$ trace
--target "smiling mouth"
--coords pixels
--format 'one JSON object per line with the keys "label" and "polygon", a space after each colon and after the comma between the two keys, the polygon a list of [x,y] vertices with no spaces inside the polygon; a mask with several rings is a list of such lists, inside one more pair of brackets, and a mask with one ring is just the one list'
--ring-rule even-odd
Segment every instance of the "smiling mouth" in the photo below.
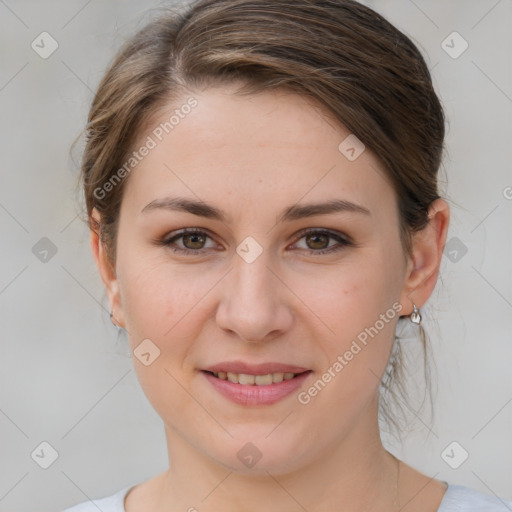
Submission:
{"label": "smiling mouth", "polygon": [[289,372],[283,373],[279,372],[260,375],[226,372],[218,371],[220,372],[204,371],[207,373],[221,380],[228,381],[235,384],[254,386],[266,386],[280,383],[284,381],[291,380],[300,375],[312,372],[308,370],[300,373],[293,373]]}

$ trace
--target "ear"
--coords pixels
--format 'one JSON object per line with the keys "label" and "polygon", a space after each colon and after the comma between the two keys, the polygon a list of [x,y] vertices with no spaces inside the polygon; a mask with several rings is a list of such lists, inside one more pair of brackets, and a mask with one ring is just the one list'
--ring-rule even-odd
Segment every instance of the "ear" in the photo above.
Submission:
{"label": "ear", "polygon": [[[95,230],[91,228],[90,233],[90,243],[94,258],[103,283],[105,287],[110,306],[110,310],[112,314],[112,321],[119,327],[125,327],[125,321],[123,313],[118,280],[114,266],[109,260],[106,254],[103,243],[100,239],[99,235]],[[91,215],[91,225],[100,225],[101,221],[101,216],[95,207]]]}
{"label": "ear", "polygon": [[436,199],[429,208],[429,224],[422,230],[413,235],[412,259],[408,259],[407,271],[400,301],[403,306],[404,315],[410,314],[413,309],[413,303],[419,308],[427,301],[433,291],[436,284],[447,235],[450,217],[449,207],[444,199]]}

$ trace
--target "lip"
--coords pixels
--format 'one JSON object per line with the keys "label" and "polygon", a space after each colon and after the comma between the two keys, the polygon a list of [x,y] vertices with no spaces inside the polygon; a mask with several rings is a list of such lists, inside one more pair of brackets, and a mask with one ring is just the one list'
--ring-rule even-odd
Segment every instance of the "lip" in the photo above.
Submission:
{"label": "lip", "polygon": [[296,373],[296,374],[308,371],[311,369],[284,364],[276,362],[271,362],[256,364],[251,364],[241,361],[225,361],[203,369],[202,370],[216,373],[220,372],[241,373],[251,375],[264,375],[272,373]]}
{"label": "lip", "polygon": [[[246,406],[269,405],[273,404],[281,400],[295,392],[313,372],[312,370],[300,372],[293,371],[292,373],[301,373],[290,380],[284,380],[279,383],[274,383],[267,385],[246,385],[235,383],[215,377],[215,376],[207,371],[204,370],[200,372],[211,386],[224,397],[237,404]],[[298,368],[280,364],[280,368]],[[241,371],[232,373],[245,373]],[[275,373],[269,371],[266,373]]]}

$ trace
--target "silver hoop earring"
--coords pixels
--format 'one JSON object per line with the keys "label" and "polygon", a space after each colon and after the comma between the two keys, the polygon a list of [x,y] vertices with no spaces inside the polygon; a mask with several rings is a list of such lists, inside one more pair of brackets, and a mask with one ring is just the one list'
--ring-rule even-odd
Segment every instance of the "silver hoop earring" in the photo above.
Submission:
{"label": "silver hoop earring", "polygon": [[410,315],[410,321],[415,324],[417,325],[421,325],[422,319],[421,315],[419,310],[415,304],[413,304],[413,311]]}

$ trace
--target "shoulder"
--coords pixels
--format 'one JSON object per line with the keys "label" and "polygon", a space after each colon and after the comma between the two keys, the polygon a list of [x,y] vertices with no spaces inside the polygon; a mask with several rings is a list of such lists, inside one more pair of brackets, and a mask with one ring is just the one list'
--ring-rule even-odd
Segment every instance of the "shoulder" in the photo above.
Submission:
{"label": "shoulder", "polygon": [[512,509],[512,501],[507,500],[494,496],[488,495],[474,489],[459,485],[449,485],[437,512],[510,512]]}
{"label": "shoulder", "polygon": [[124,503],[125,498],[132,486],[128,486],[118,491],[113,495],[80,503],[64,510],[61,512],[98,512],[99,509],[103,512],[125,512]]}

